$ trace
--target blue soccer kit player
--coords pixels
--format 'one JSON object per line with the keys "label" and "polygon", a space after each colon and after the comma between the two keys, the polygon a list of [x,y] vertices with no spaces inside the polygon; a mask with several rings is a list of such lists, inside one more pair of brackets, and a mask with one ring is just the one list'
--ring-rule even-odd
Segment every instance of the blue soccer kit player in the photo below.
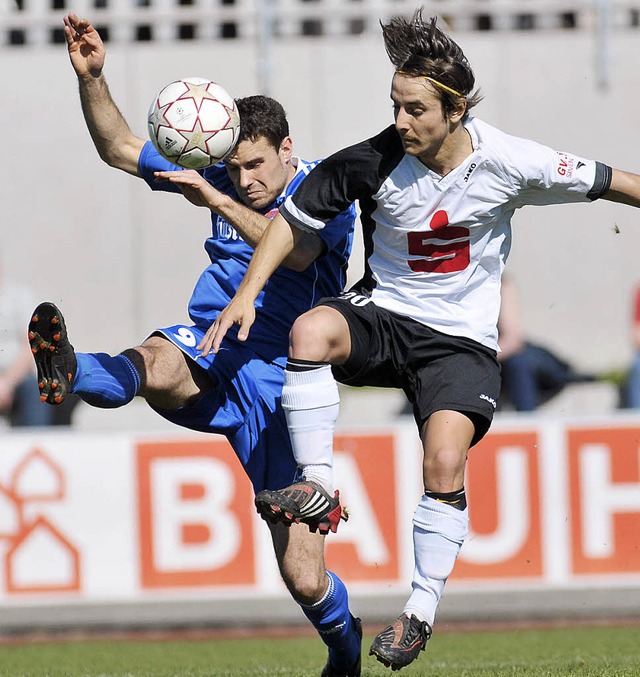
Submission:
{"label": "blue soccer kit player", "polygon": [[[95,407],[116,408],[140,395],[161,415],[176,424],[196,430],[226,435],[256,491],[284,488],[292,482],[296,472],[286,422],[280,403],[290,328],[296,317],[314,305],[321,297],[337,293],[344,286],[347,261],[351,248],[355,211],[353,205],[339,214],[320,236],[311,235],[296,249],[266,287],[259,300],[251,342],[239,342],[231,335],[217,355],[201,356],[196,347],[219,312],[229,303],[246,271],[253,250],[281,202],[294,191],[317,162],[308,163],[294,156],[286,116],[280,104],[265,96],[248,97],[237,101],[242,124],[239,142],[225,163],[198,172],[180,169],[160,156],[150,143],[135,137],[112,99],[102,72],[106,49],[92,24],[71,14],[65,17],[65,31],[71,62],[77,74],[84,117],[97,150],[107,164],[144,179],[152,189],[182,192],[188,200],[211,211],[213,230],[205,245],[211,262],[198,279],[189,304],[190,325],[180,324],[158,329],[140,345],[113,356],[102,353],[76,353],[68,339],[64,317],[56,306],[47,302],[36,307],[28,329],[38,371],[41,399],[51,404],[61,403],[70,391]],[[271,526],[275,553],[284,582],[328,647],[330,653],[322,675],[360,675],[361,622],[350,614],[346,587],[334,573],[325,571],[323,538],[329,525],[319,524],[315,534],[305,525]]]}

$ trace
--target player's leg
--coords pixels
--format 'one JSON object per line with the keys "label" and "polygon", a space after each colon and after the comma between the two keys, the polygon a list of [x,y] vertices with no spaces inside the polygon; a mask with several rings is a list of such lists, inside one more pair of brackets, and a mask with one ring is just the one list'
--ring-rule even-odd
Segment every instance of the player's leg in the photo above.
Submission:
{"label": "player's leg", "polygon": [[351,345],[349,326],[343,314],[328,306],[319,306],[299,317],[293,326],[290,335],[290,348],[283,388],[283,405],[292,442],[294,456],[299,466],[303,468],[302,479],[318,483],[329,493],[333,493],[333,433],[339,410],[339,397],[337,384],[332,374],[331,365],[342,365],[350,355]]}
{"label": "player's leg", "polygon": [[400,617],[375,638],[370,651],[382,662],[397,670],[412,662],[424,647],[430,635],[437,608],[445,583],[453,568],[468,529],[468,514],[464,489],[464,473],[469,448],[481,439],[490,426],[500,389],[500,369],[494,351],[467,339],[445,335],[397,318],[396,322],[408,337],[406,361],[410,366],[406,373],[406,391],[413,405],[423,445],[423,479],[425,490],[413,518],[414,554],[415,564],[411,595]]}
{"label": "player's leg", "polygon": [[464,490],[464,472],[467,454],[475,432],[474,424],[466,415],[453,411],[437,411],[431,415],[421,430],[424,452],[424,463],[423,467],[425,492],[414,514],[413,530],[415,567],[411,594],[400,617],[375,638],[370,650],[382,663],[395,669],[400,669],[415,660],[429,639],[435,615],[447,578],[451,573],[467,532],[468,514]]}
{"label": "player's leg", "polygon": [[403,610],[407,616],[415,614],[418,619],[432,625],[445,583],[452,570],[467,532],[468,522],[468,513],[464,487],[464,474],[467,455],[475,432],[473,422],[464,414],[452,411],[438,411],[431,415],[421,431],[424,453],[423,476],[425,491],[415,511],[413,521],[415,569],[412,593]]}
{"label": "player's leg", "polygon": [[[247,346],[235,346],[233,351],[223,351],[216,360],[216,376],[220,383],[215,392],[204,396],[190,409],[197,409],[214,400],[218,413],[213,417],[211,430],[225,433],[257,493],[265,489],[276,490],[291,484],[296,474],[296,464],[292,454],[289,434],[281,402],[283,370],[281,366],[259,360]],[[335,671],[328,666],[323,673],[326,677],[338,675],[359,675],[360,639],[360,624],[351,617],[345,587],[335,575],[326,573],[324,558],[324,537],[317,533],[311,533],[306,525],[292,525],[270,524],[275,553],[281,574],[289,591],[318,631],[329,648],[331,660],[342,669]]]}
{"label": "player's leg", "polygon": [[269,491],[258,494],[255,504],[262,516],[269,521],[304,522],[313,530],[318,529],[323,533],[336,530],[341,517],[346,519],[339,502],[339,495],[333,490],[333,434],[339,410],[338,387],[331,370],[331,364],[342,364],[348,358],[351,347],[349,327],[344,316],[334,308],[320,305],[298,318],[294,324],[290,334],[290,351],[285,372],[282,394],[282,406],[285,413],[295,459],[301,471],[301,481],[277,492]]}
{"label": "player's leg", "polygon": [[120,407],[132,400],[135,395],[139,396],[155,407],[166,410],[175,410],[188,405],[196,399],[207,389],[211,388],[211,382],[205,371],[196,367],[187,358],[182,351],[162,336],[151,336],[139,346],[125,350],[120,355],[112,356],[101,353],[77,353],[78,368],[71,390],[91,405],[106,408]]}
{"label": "player's leg", "polygon": [[148,403],[159,409],[174,410],[189,406],[205,392],[212,389],[213,381],[206,369],[200,367],[192,360],[188,358],[182,350],[161,335],[154,335],[146,339],[141,345],[123,352],[129,357],[141,376],[141,384],[138,395],[146,399]]}
{"label": "player's leg", "polygon": [[63,315],[53,303],[42,303],[34,311],[29,326],[29,338],[38,372],[38,382],[42,400],[52,404],[61,404],[70,392],[76,393],[90,405],[102,408],[114,408],[127,405],[137,394],[147,398],[150,402],[169,409],[183,406],[197,396],[202,389],[210,386],[205,373],[199,374],[197,369],[193,369],[179,349],[161,336],[150,337],[141,345],[114,356],[103,353],[76,353],[69,339]]}
{"label": "player's leg", "polygon": [[324,536],[310,531],[305,525],[294,524],[289,527],[279,524],[270,525],[276,556],[282,577],[290,593],[318,632],[329,651],[328,661],[322,673],[323,677],[360,676],[362,630],[360,621],[351,615],[346,587],[335,573],[326,571],[324,559]]}

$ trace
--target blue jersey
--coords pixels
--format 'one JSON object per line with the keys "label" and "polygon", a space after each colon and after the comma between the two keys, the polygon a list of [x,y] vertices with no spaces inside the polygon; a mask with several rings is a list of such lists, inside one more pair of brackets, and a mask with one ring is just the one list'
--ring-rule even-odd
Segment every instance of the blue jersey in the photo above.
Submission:
{"label": "blue jersey", "polygon": [[[337,295],[345,285],[348,258],[351,250],[356,211],[352,205],[335,217],[319,234],[326,246],[326,252],[301,273],[279,266],[256,300],[256,318],[245,344],[263,358],[271,361],[287,357],[289,330],[297,317],[312,307],[323,297]],[[205,248],[211,261],[198,280],[189,303],[189,314],[194,324],[206,331],[218,315],[229,303],[246,272],[253,250],[227,221],[212,212],[212,236],[205,241]],[[139,161],[139,173],[153,190],[181,192],[179,187],[169,182],[158,183],[153,175],[154,171],[168,171],[182,169],[165,160],[148,141],[142,149]],[[272,218],[285,198],[292,194],[318,161],[308,162],[297,159],[297,172],[281,196],[261,213]],[[204,178],[218,190],[240,202],[223,162],[202,171]],[[234,326],[228,334],[231,340],[235,339],[238,327]]]}

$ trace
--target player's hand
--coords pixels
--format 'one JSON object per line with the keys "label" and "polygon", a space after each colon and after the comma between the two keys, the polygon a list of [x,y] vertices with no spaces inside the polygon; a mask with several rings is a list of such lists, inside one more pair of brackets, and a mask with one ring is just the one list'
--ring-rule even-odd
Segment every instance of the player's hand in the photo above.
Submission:
{"label": "player's hand", "polygon": [[224,198],[223,194],[212,186],[201,174],[194,170],[180,170],[176,171],[160,171],[154,173],[157,181],[168,181],[179,186],[186,199],[193,204],[215,210],[222,198]]}
{"label": "player's hand", "polygon": [[77,15],[71,13],[64,17],[64,33],[67,43],[70,59],[73,67],[79,77],[90,75],[94,77],[99,77],[104,66],[106,51],[102,39],[90,22],[84,19],[79,19]]}
{"label": "player's hand", "polygon": [[197,347],[197,348],[205,358],[212,351],[217,354],[224,337],[233,324],[240,324],[237,336],[240,341],[245,341],[248,336],[250,328],[254,322],[255,318],[255,311],[254,300],[245,298],[241,294],[237,294],[220,314],[212,325],[207,331],[204,337]]}

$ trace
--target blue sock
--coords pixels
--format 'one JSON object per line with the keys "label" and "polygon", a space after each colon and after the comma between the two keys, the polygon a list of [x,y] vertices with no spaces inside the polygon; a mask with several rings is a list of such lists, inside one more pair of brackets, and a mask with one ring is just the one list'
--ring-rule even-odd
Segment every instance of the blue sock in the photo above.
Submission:
{"label": "blue sock", "polygon": [[77,367],[71,390],[80,396],[82,400],[93,406],[101,408],[115,408],[123,406],[130,402],[136,395],[140,387],[140,375],[129,358],[122,354],[111,356],[104,353],[76,353]]}
{"label": "blue sock", "polygon": [[304,613],[314,626],[325,644],[329,649],[329,658],[332,666],[338,670],[349,670],[354,664],[361,651],[361,641],[355,630],[355,625],[348,606],[348,593],[342,581],[332,572],[328,571],[329,587],[322,599],[313,605],[300,605]]}

